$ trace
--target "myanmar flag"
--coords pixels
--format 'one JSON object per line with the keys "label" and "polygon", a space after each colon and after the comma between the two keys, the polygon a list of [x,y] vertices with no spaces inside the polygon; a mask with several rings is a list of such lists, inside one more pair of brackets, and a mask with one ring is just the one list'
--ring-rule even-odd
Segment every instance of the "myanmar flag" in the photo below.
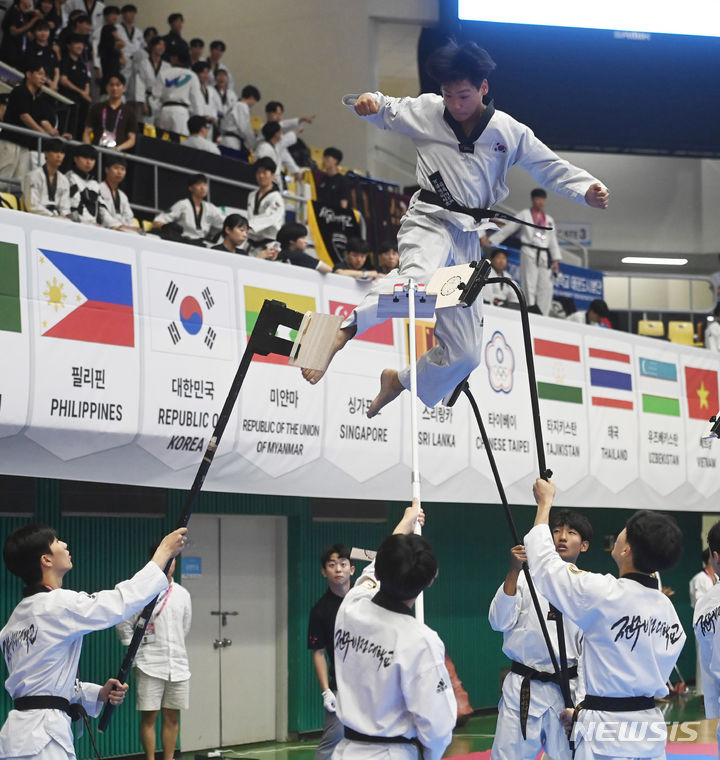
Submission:
{"label": "myanmar flag", "polygon": [[21,332],[21,322],[19,278],[18,246],[12,243],[0,242],[0,331]]}
{"label": "myanmar flag", "polygon": [[[303,314],[308,311],[313,312],[317,311],[315,297],[260,288],[246,285],[244,286],[247,336],[248,340],[257,321],[259,313],[265,300],[275,300],[285,303],[287,307]],[[260,362],[288,365],[289,357],[275,354],[264,356],[256,354],[252,360]],[[292,340],[296,338],[296,331],[285,327],[281,326],[276,334],[280,337]],[[281,333],[286,330],[286,334]]]}
{"label": "myanmar flag", "polygon": [[686,392],[688,404],[688,413],[690,418],[707,421],[712,415],[717,413],[719,404],[718,393],[718,378],[716,370],[701,369],[685,366]]}

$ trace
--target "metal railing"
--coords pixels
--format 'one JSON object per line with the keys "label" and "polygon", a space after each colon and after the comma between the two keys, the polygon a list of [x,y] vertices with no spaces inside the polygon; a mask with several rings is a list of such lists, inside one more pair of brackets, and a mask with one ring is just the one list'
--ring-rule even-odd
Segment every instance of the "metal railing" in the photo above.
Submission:
{"label": "metal railing", "polygon": [[[131,207],[136,211],[157,214],[165,210],[159,207],[159,182],[158,173],[160,169],[176,172],[190,176],[197,173],[197,168],[189,168],[135,155],[123,151],[122,156],[130,163],[153,167],[153,196],[154,206],[150,207],[134,203],[129,198]],[[34,138],[37,143],[37,154],[38,164],[42,165],[42,143],[53,136],[46,133],[0,122],[0,140],[2,140],[2,132],[8,131]],[[234,187],[250,190],[257,189],[257,185],[217,175],[205,173],[208,180],[208,193],[207,200],[211,202],[213,181]],[[306,192],[302,195],[294,194],[284,190],[282,193],[284,198],[297,204],[297,216],[300,221],[307,222],[307,205],[310,199]],[[16,178],[0,176],[0,183],[20,189],[21,180]],[[98,146],[94,146],[99,153],[115,157],[119,151]],[[103,181],[101,162],[97,161],[96,169],[98,181]],[[78,146],[84,143],[74,140],[62,140],[67,146]]]}

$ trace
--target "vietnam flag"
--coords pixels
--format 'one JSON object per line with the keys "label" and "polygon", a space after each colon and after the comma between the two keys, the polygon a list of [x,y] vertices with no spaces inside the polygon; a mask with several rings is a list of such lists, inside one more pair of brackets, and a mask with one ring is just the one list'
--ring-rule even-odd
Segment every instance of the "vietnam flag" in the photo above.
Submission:
{"label": "vietnam flag", "polygon": [[[246,285],[244,287],[246,318],[246,328],[248,340],[255,326],[260,311],[265,300],[275,300],[283,302],[289,308],[302,313],[309,311],[313,312],[317,311],[315,297],[260,288]],[[275,354],[264,356],[256,354],[252,361],[278,364],[288,366],[289,357]],[[297,332],[280,326],[277,334],[281,337],[294,340]],[[287,333],[282,335],[283,329]]]}
{"label": "vietnam flag", "polygon": [[688,404],[688,414],[690,418],[706,421],[714,414],[718,412],[719,401],[718,392],[718,380],[717,371],[686,366],[685,370],[686,384],[686,392]]}
{"label": "vietnam flag", "polygon": [[[362,341],[391,346],[394,345],[392,320],[389,319],[381,323],[370,328],[364,332],[356,336],[353,340]],[[330,314],[342,316],[344,320],[351,314],[355,306],[347,303],[330,300],[329,303]]]}

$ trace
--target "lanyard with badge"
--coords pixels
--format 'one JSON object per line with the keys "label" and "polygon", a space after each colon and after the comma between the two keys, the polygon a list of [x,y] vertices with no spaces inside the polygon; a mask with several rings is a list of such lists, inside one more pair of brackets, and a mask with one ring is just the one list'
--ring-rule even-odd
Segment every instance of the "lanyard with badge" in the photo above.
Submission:
{"label": "lanyard with badge", "polygon": [[107,127],[107,108],[103,108],[102,119],[102,132],[99,144],[102,147],[113,148],[117,146],[117,133],[118,127],[122,114],[122,104],[118,108],[114,126],[111,132]]}
{"label": "lanyard with badge", "polygon": [[154,643],[156,639],[156,633],[155,622],[162,612],[166,605],[173,588],[174,586],[170,585],[165,595],[165,597],[160,608],[153,616],[152,620],[147,625],[142,641],[142,645]]}

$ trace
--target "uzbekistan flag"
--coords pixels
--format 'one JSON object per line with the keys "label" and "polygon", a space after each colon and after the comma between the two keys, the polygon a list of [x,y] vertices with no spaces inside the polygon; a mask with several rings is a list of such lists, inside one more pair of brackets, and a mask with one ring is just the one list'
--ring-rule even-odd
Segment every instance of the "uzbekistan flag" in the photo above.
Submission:
{"label": "uzbekistan flag", "polygon": [[[370,328],[364,332],[356,336],[353,340],[362,341],[391,346],[394,345],[392,319],[387,320]],[[330,314],[342,316],[344,319],[350,316],[356,305],[330,300],[329,303]]]}
{"label": "uzbekistan flag", "polygon": [[[309,311],[313,312],[317,311],[315,297],[271,290],[245,285],[244,289],[246,316],[246,328],[248,341],[255,326],[260,311],[265,300],[275,300],[283,302],[289,308],[302,313]],[[256,354],[252,359],[257,362],[278,364],[288,366],[289,357],[272,354],[262,356]],[[278,331],[278,337],[294,340],[298,332],[281,326]]]}
{"label": "uzbekistan flag", "polygon": [[534,352],[536,359],[536,368],[537,376],[545,379],[537,381],[538,396],[542,399],[570,403],[583,404],[583,390],[581,385],[574,385],[575,382],[582,383],[582,365],[579,345],[569,343],[562,343],[546,339],[534,338]]}
{"label": "uzbekistan flag", "polygon": [[680,391],[678,379],[677,367],[675,363],[640,357],[639,362],[639,370],[642,389],[642,412],[680,417],[680,404],[679,399]]}
{"label": "uzbekistan flag", "polygon": [[719,408],[718,387],[718,376],[716,370],[701,369],[685,366],[686,392],[688,406],[688,414],[690,418],[708,421],[711,415],[716,414]]}
{"label": "uzbekistan flag", "polygon": [[132,278],[132,268],[129,264],[50,250],[40,249],[39,282],[42,336],[112,345],[134,347],[134,328]]}
{"label": "uzbekistan flag", "polygon": [[0,242],[0,331],[4,331],[20,333],[22,331],[20,302],[18,246],[12,243]]}
{"label": "uzbekistan flag", "polygon": [[588,347],[588,362],[590,374],[591,396],[591,402],[593,406],[614,408],[626,410],[633,410],[634,406],[630,355],[627,353]]}

